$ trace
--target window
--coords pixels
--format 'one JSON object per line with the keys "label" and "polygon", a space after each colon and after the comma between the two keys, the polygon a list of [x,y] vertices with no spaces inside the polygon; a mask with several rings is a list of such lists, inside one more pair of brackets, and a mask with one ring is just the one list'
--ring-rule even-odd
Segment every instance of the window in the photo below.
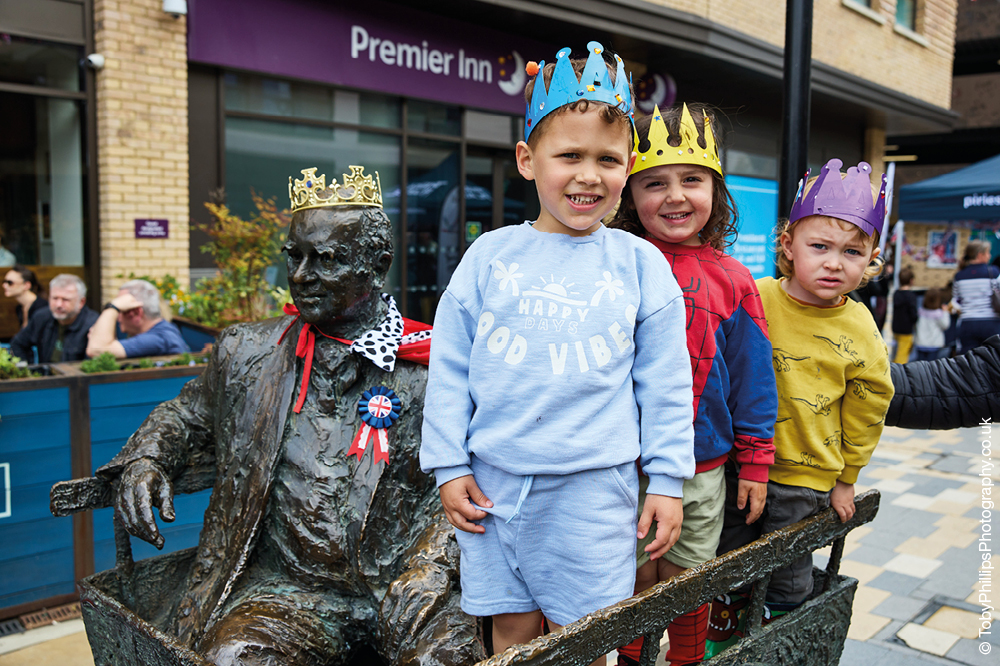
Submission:
{"label": "window", "polygon": [[[83,48],[0,34],[0,147],[0,244],[15,255],[16,262],[32,265],[83,266],[86,211],[84,201],[83,102],[81,67]],[[38,87],[37,95],[25,92],[22,86]],[[18,84],[13,90],[3,91],[3,83]]]}
{"label": "window", "polygon": [[916,30],[916,0],[897,0],[896,7],[896,15],[895,20],[896,24],[913,31]]}
{"label": "window", "polygon": [[[378,172],[384,198],[385,210],[393,222],[397,257],[402,250],[398,199],[393,206],[385,197],[386,193],[400,189],[400,137],[349,129],[242,118],[227,118],[225,128],[226,160],[225,187],[228,207],[239,215],[249,215],[254,209],[251,197],[252,189],[267,198],[275,197],[281,209],[289,206],[287,185],[289,176],[301,177],[301,169],[316,166],[329,182],[350,172],[349,165],[364,165],[366,175]],[[393,261],[385,290],[400,300],[400,260]],[[278,269],[275,276],[278,284],[287,285],[285,271]]]}
{"label": "window", "polygon": [[226,110],[272,116],[277,116],[363,125],[382,128],[400,128],[401,100],[395,97],[365,92],[357,92],[333,89],[329,87],[244,74],[226,73],[225,78],[225,100]]}
{"label": "window", "polygon": [[[225,114],[223,172],[226,203],[235,214],[246,217],[253,214],[252,189],[286,208],[288,177],[299,177],[302,169],[316,166],[329,180],[340,178],[350,165],[364,165],[366,173],[379,172],[384,209],[393,222],[395,254],[385,290],[393,296],[405,316],[431,323],[440,296],[466,248],[481,231],[537,216],[534,188],[517,174],[513,159],[513,145],[519,137],[521,122],[519,116],[470,110],[462,107],[243,73],[222,73]],[[283,260],[269,274],[280,287],[288,284]]]}

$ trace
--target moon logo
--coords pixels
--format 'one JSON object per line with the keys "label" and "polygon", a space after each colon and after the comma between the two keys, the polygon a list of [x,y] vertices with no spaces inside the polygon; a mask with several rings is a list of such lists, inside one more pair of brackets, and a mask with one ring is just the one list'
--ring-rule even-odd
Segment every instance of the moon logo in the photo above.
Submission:
{"label": "moon logo", "polygon": [[[526,83],[527,77],[525,70],[525,62],[517,51],[512,51],[512,55],[513,63],[511,77],[509,80],[499,80],[498,84],[501,90],[507,95],[512,96],[523,94],[524,87]],[[506,57],[500,59],[501,64],[505,64]]]}
{"label": "moon logo", "polygon": [[637,97],[637,105],[640,110],[648,114],[653,112],[655,106],[662,108],[670,107],[676,99],[677,90],[675,81],[669,74],[663,75],[654,72],[651,76],[643,77],[636,87]]}

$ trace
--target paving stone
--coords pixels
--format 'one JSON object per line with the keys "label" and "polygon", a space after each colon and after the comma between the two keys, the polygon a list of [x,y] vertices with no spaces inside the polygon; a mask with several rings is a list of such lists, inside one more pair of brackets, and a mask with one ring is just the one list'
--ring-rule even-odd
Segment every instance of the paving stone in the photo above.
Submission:
{"label": "paving stone", "polygon": [[920,578],[927,578],[939,568],[941,567],[942,562],[938,560],[904,553],[900,553],[884,564],[884,568],[887,570]]}
{"label": "paving stone", "polygon": [[888,591],[899,596],[911,596],[914,591],[918,589],[923,581],[919,578],[907,575],[889,571],[885,571],[869,581],[866,585]]}
{"label": "paving stone", "polygon": [[890,618],[881,617],[865,612],[861,612],[853,611],[851,624],[848,629],[848,637],[857,640],[867,641],[877,634],[880,630],[891,622]]}
{"label": "paving stone", "polygon": [[952,633],[938,630],[912,623],[908,623],[896,633],[897,637],[904,641],[909,647],[943,657],[958,641],[960,637]]}
{"label": "paving stone", "polygon": [[851,560],[881,567],[899,554],[892,550],[881,547],[869,545],[858,545],[860,546],[850,553],[850,557],[844,557]]}
{"label": "paving stone", "polygon": [[879,641],[889,641],[894,639],[895,635],[906,623],[904,621],[892,620],[886,625],[880,631],[873,636],[872,640]]}
{"label": "paving stone", "polygon": [[845,642],[844,648],[840,662],[841,666],[856,666],[861,664],[873,666],[892,653],[890,649],[870,642],[864,642],[848,638]]}
{"label": "paving stone", "polygon": [[944,606],[939,609],[929,618],[922,623],[925,626],[956,634],[964,638],[973,639],[978,638],[979,625],[979,614],[949,606]]}
{"label": "paving stone", "polygon": [[913,484],[908,492],[927,496],[934,497],[947,490],[956,490],[965,484],[965,481],[952,480],[939,478],[917,474],[910,474],[898,480],[898,482],[911,483]]}
{"label": "paving stone", "polygon": [[990,650],[987,654],[983,654],[980,649],[980,646],[983,642],[979,640],[962,638],[945,654],[950,659],[974,666],[995,666],[997,663],[997,656],[992,653],[992,646],[990,643]]}
{"label": "paving stone", "polygon": [[960,455],[954,455],[946,454],[937,461],[931,464],[929,468],[941,471],[952,472],[963,474],[968,474],[970,471],[970,465],[974,462],[971,458]]}
{"label": "paving stone", "polygon": [[926,606],[928,602],[924,600],[915,599],[907,596],[893,594],[872,610],[873,614],[881,616],[889,617],[895,620],[909,621]]}
{"label": "paving stone", "polygon": [[913,537],[927,537],[937,529],[934,523],[938,516],[917,509],[899,506],[892,503],[883,503],[875,519],[872,523],[875,532],[880,533],[904,534],[906,538]]}

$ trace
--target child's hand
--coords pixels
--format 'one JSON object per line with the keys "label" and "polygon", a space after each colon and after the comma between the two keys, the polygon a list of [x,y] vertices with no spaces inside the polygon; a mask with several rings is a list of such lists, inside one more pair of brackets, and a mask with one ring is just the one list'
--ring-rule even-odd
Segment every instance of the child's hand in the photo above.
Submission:
{"label": "child's hand", "polygon": [[830,501],[831,505],[837,512],[842,522],[846,522],[852,518],[855,513],[854,494],[854,485],[837,481],[835,486],[831,493]]}
{"label": "child's hand", "polygon": [[486,517],[487,513],[474,507],[472,503],[492,509],[493,504],[482,492],[478,487],[472,475],[466,475],[442,484],[439,488],[440,497],[448,520],[455,528],[472,533],[485,533],[485,528],[472,522]]}
{"label": "child's hand", "polygon": [[746,520],[747,525],[751,524],[758,520],[762,514],[765,505],[767,494],[767,482],[757,482],[741,478],[738,482],[737,508],[743,510],[747,505],[748,500],[750,508]]}
{"label": "child's hand", "polygon": [[645,549],[651,560],[656,560],[666,553],[676,542],[680,535],[683,516],[683,506],[682,499],[660,495],[648,494],[646,498],[638,524],[638,539],[644,538],[651,526],[653,519],[657,521],[658,525],[655,539]]}

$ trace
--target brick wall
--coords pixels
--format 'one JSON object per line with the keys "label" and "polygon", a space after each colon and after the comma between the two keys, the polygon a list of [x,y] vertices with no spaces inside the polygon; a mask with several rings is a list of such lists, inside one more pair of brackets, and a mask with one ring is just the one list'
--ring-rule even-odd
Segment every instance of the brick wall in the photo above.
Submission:
{"label": "brick wall", "polygon": [[[938,106],[948,108],[951,101],[951,75],[958,0],[919,0],[915,37],[911,38],[894,29],[896,0],[871,0],[872,8],[867,14],[847,6],[851,0],[814,0],[813,59]],[[784,45],[785,3],[772,0],[648,0],[652,3],[695,14],[780,47]],[[998,0],[979,0],[995,10]],[[963,5],[980,4],[962,0]]]}
{"label": "brick wall", "polygon": [[[97,153],[99,173],[99,210],[102,299],[115,295],[123,279],[118,274],[174,275],[184,285],[188,279],[188,108],[186,38],[186,18],[175,19],[162,11],[162,0],[94,0],[96,51],[106,57],[106,65],[97,75]],[[135,218],[164,218],[169,220],[169,239],[135,239]]]}

